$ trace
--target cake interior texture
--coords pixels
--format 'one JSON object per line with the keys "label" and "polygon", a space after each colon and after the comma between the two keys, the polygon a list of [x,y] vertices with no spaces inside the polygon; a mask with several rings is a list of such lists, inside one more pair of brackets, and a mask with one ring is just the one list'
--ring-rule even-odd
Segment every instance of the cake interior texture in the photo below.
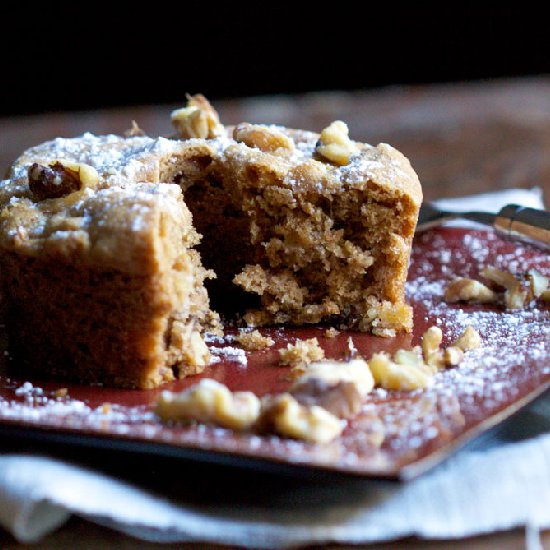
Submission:
{"label": "cake interior texture", "polygon": [[[145,389],[203,370],[210,360],[204,333],[222,331],[218,312],[224,318],[237,317],[250,326],[321,323],[388,336],[412,326],[412,312],[404,298],[404,285],[421,196],[419,181],[406,158],[390,146],[357,144],[347,164],[337,165],[318,155],[319,134],[277,127],[248,125],[210,137],[185,139],[85,135],[78,138],[53,140],[26,151],[13,165],[9,178],[0,184],[0,280],[8,317],[11,350],[18,363],[39,373],[79,381]],[[80,188],[59,196],[42,196],[36,191],[44,181],[33,179],[32,166],[50,166],[56,161],[80,174]],[[92,167],[92,176],[85,181],[84,167]]]}

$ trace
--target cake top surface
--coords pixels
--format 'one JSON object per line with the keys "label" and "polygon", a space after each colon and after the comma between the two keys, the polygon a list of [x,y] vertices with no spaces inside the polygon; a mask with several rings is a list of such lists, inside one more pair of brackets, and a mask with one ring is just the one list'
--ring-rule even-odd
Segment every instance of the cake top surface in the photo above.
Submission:
{"label": "cake top surface", "polygon": [[[405,196],[418,207],[422,198],[422,191],[417,177],[408,160],[397,150],[386,144],[374,146],[351,141],[344,123],[334,123],[320,134],[278,126],[241,124],[233,128],[225,128],[215,121],[207,130],[180,117],[179,135],[171,138],[136,135],[129,136],[84,134],[75,138],[57,138],[26,150],[12,165],[8,179],[0,182],[0,247],[34,253],[50,244],[74,237],[74,231],[85,232],[110,208],[117,209],[122,219],[121,203],[128,209],[128,216],[134,218],[125,225],[138,231],[146,230],[146,220],[154,220],[153,211],[174,210],[174,200],[183,204],[180,186],[175,183],[180,160],[193,154],[206,154],[217,162],[243,166],[259,162],[280,176],[280,184],[299,192],[306,183],[310,192],[332,193],[365,186],[372,182],[396,196]],[[78,192],[63,193],[57,184],[66,176],[77,182]],[[50,220],[62,218],[81,219],[63,229],[55,229]],[[35,190],[49,178],[49,185],[41,195]],[[56,194],[48,195],[53,188]]]}

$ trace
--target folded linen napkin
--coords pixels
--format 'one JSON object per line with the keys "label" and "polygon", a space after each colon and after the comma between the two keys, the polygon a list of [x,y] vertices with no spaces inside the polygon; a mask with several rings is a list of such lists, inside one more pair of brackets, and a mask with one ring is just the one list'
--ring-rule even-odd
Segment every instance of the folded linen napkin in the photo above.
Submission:
{"label": "folded linen napkin", "polygon": [[[550,396],[540,400],[506,424],[500,432],[476,442],[460,452],[434,471],[406,484],[355,481],[338,486],[338,497],[330,484],[289,485],[273,494],[247,501],[246,496],[236,495],[234,500],[206,501],[190,491],[164,498],[133,485],[82,467],[45,457],[22,455],[0,455],[0,524],[22,542],[35,541],[63,524],[72,513],[142,539],[164,542],[205,541],[262,548],[276,548],[326,542],[355,543],[381,541],[414,535],[427,538],[455,538],[524,526],[533,530],[550,528]],[[512,190],[462,199],[438,201],[445,208],[476,208],[496,211],[504,204],[512,202],[540,208],[543,204],[541,190]]]}

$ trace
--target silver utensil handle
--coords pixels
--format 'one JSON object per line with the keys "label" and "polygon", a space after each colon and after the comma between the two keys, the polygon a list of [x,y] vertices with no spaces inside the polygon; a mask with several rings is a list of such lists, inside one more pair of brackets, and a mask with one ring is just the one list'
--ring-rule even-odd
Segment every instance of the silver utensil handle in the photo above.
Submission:
{"label": "silver utensil handle", "polygon": [[494,224],[495,229],[501,234],[509,238],[520,240],[543,248],[550,249],[550,212],[535,209],[513,204],[503,207],[497,215]]}

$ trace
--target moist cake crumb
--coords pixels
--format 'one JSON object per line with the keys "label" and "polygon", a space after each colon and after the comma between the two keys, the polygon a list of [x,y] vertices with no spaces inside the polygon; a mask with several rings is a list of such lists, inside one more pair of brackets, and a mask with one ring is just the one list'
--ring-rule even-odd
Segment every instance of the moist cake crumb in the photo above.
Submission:
{"label": "moist cake crumb", "polygon": [[244,331],[235,336],[233,340],[240,345],[247,351],[256,351],[264,349],[273,346],[275,342],[272,338],[267,336],[263,336],[257,329],[252,331]]}
{"label": "moist cake crumb", "polygon": [[280,364],[286,366],[290,366],[298,370],[303,368],[313,362],[321,360],[325,358],[325,352],[320,346],[316,337],[304,340],[298,340],[293,344],[288,344],[287,347],[279,350]]}

